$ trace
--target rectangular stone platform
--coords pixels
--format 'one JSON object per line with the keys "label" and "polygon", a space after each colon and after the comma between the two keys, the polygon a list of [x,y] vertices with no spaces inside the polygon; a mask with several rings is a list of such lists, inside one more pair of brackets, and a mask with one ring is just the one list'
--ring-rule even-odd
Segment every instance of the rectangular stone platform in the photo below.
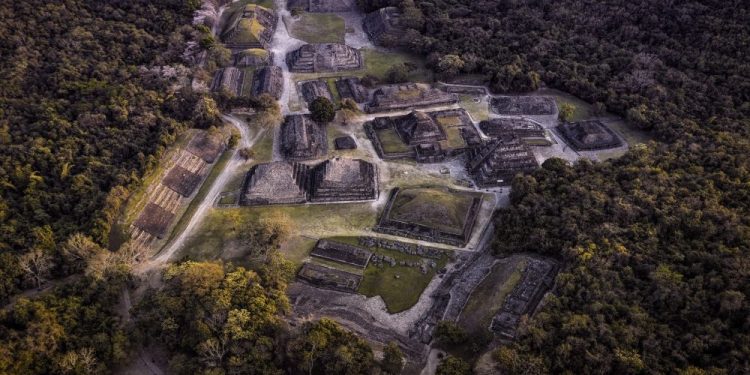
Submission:
{"label": "rectangular stone platform", "polygon": [[322,239],[317,242],[310,255],[316,257],[354,266],[362,268],[366,267],[373,253],[360,247],[334,241]]}
{"label": "rectangular stone platform", "polygon": [[335,290],[345,292],[356,293],[362,280],[363,276],[312,263],[304,263],[297,275],[298,279],[317,287]]}

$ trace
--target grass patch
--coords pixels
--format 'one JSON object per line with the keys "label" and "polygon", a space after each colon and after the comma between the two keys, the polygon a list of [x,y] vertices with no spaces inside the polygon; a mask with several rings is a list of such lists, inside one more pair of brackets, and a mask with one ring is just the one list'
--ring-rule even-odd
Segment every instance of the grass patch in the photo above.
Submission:
{"label": "grass patch", "polygon": [[327,13],[305,13],[300,14],[299,18],[292,23],[290,29],[290,35],[295,38],[302,40],[308,43],[344,43],[345,39],[345,22],[343,18],[335,14]]}
{"label": "grass patch", "polygon": [[363,49],[361,50],[364,61],[365,69],[362,75],[370,74],[381,80],[385,80],[387,72],[392,66],[405,63],[413,64],[416,68],[409,73],[409,81],[414,82],[432,82],[432,73],[426,67],[422,58],[402,52],[386,51],[370,49]]}
{"label": "grass patch", "polygon": [[[460,102],[460,106],[466,110],[471,116],[474,121],[483,121],[489,119],[489,106],[484,96],[478,96],[463,94],[459,94]],[[475,98],[479,98],[481,99],[478,103],[474,101]]]}
{"label": "grass patch", "polygon": [[395,129],[389,127],[386,129],[376,130],[376,135],[380,141],[383,148],[383,152],[386,154],[401,153],[410,151],[410,147],[401,140]]}
{"label": "grass patch", "polygon": [[252,84],[255,68],[251,67],[245,67],[244,70],[244,74],[242,86],[241,91],[241,96],[250,96],[251,94]]}
{"label": "grass patch", "polygon": [[445,148],[453,149],[458,148],[462,148],[467,146],[466,142],[461,134],[461,128],[456,126],[452,126],[450,127],[445,127],[447,139],[442,146]]}
{"label": "grass patch", "polygon": [[336,108],[340,108],[341,104],[341,97],[337,87],[335,83],[336,83],[337,78],[327,78],[325,81],[332,96],[333,102]]}
{"label": "grass patch", "polygon": [[637,127],[630,125],[623,120],[618,120],[614,121],[605,121],[605,125],[614,131],[619,135],[631,146],[641,143],[648,143],[654,139],[651,133],[637,128]]}
{"label": "grass patch", "polygon": [[275,128],[270,128],[272,129],[267,129],[261,137],[255,144],[252,148],[255,154],[254,155],[253,160],[259,163],[271,161],[273,157],[274,143],[274,138]]}
{"label": "grass patch", "polygon": [[506,297],[513,290],[520,280],[526,265],[526,260],[522,260],[509,264],[498,264],[494,266],[490,273],[476,288],[471,295],[464,309],[461,313],[460,323],[470,334],[482,330],[486,330],[490,324],[497,311],[501,309]]}
{"label": "grass patch", "polygon": [[270,206],[245,207],[231,208],[214,208],[207,215],[201,225],[197,228],[175,259],[188,256],[192,259],[216,259],[224,253],[233,251],[243,234],[241,228],[256,222],[259,218],[277,213],[289,218],[291,226],[294,230],[291,237],[282,247],[283,255],[295,263],[303,261],[313,246],[305,247],[306,239],[361,232],[365,228],[373,227],[376,222],[376,213],[370,202],[365,203]]}
{"label": "grass patch", "polygon": [[467,214],[473,202],[474,195],[460,192],[452,192],[445,189],[433,188],[401,189],[395,198],[390,214],[390,219],[418,224],[450,233],[462,233],[467,218]]}

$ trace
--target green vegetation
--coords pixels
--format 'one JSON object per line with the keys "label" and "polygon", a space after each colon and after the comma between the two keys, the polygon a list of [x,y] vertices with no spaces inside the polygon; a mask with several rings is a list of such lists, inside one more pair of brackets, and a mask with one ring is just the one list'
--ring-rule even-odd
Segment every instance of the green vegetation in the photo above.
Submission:
{"label": "green vegetation", "polygon": [[[489,106],[486,100],[487,100],[485,96],[479,96],[463,94],[459,94],[460,102],[460,106],[466,110],[470,115],[473,120],[477,122],[483,121],[489,119]],[[475,102],[476,97],[481,99],[479,102]]]}
{"label": "green vegetation", "polygon": [[331,92],[333,101],[335,107],[338,108],[341,106],[341,97],[337,87],[335,83],[336,83],[337,78],[327,78],[325,80],[329,90]]}
{"label": "green vegetation", "polygon": [[327,124],[334,120],[335,114],[335,109],[334,105],[330,100],[323,96],[319,96],[312,101],[309,106],[310,114],[312,120],[322,124]]}
{"label": "green vegetation", "polygon": [[364,75],[371,75],[382,81],[387,81],[389,69],[394,66],[401,64],[408,64],[414,67],[408,74],[408,80],[415,82],[430,82],[433,78],[431,72],[425,68],[424,59],[402,52],[387,51],[370,49],[361,50],[365,66]]}
{"label": "green vegetation", "polygon": [[310,13],[304,12],[300,14],[299,19],[294,20],[290,28],[290,35],[295,38],[310,43],[344,43],[345,35],[345,22],[343,18],[335,14],[327,13]]}
{"label": "green vegetation", "polygon": [[395,129],[391,128],[386,128],[388,129],[376,130],[376,135],[380,141],[383,148],[383,152],[386,154],[399,153],[408,152],[410,149],[410,147],[402,141]]}
{"label": "green vegetation", "polygon": [[467,193],[438,188],[417,188],[413,189],[403,189],[398,192],[390,212],[390,217],[395,220],[403,221],[418,224],[452,233],[462,233],[471,206],[475,195]]}
{"label": "green vegetation", "polygon": [[442,146],[446,148],[463,148],[467,146],[466,142],[461,134],[461,128],[456,126],[444,126],[446,134],[446,141],[442,142]]}
{"label": "green vegetation", "polygon": [[525,261],[520,261],[509,264],[498,264],[494,266],[490,274],[475,288],[461,313],[459,324],[470,333],[487,330],[494,316],[502,307],[506,298],[520,280],[525,266]]}

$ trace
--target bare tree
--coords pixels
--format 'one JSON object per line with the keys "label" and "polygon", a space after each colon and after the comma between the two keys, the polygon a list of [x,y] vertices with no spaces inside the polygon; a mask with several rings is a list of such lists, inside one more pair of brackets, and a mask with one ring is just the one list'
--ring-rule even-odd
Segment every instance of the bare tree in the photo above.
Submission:
{"label": "bare tree", "polygon": [[19,266],[29,278],[33,280],[37,289],[44,282],[49,275],[49,271],[53,267],[53,263],[49,255],[42,250],[37,248],[23,255],[19,259]]}

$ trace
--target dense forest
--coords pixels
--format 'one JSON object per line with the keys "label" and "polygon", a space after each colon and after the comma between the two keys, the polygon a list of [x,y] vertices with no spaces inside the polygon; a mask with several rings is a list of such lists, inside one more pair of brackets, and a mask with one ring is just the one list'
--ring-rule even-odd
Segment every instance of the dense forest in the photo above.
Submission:
{"label": "dense forest", "polygon": [[110,226],[129,190],[138,184],[143,173],[154,166],[165,145],[172,142],[178,130],[192,125],[183,103],[196,100],[170,90],[191,72],[180,64],[186,41],[195,31],[189,24],[198,2],[182,0],[158,1],[68,1],[13,1],[0,3],[0,78],[3,83],[0,87],[0,263],[0,302],[19,289],[35,285],[28,278],[27,268],[48,271],[52,277],[64,275],[57,245],[76,232],[84,232],[101,244],[106,244]]}
{"label": "dense forest", "polygon": [[519,1],[408,0],[399,4],[409,12],[408,23],[418,34],[408,32],[409,40],[445,78],[458,72],[482,74],[496,92],[526,92],[545,84],[570,93],[628,119],[631,124],[653,131],[659,142],[636,147],[620,160],[597,163],[582,161],[571,166],[560,160],[548,160],[540,171],[513,181],[512,206],[498,213],[497,254],[526,251],[552,256],[565,262],[554,293],[537,316],[525,326],[518,342],[495,353],[505,371],[512,373],[749,373],[750,369],[750,199],[750,66],[748,59],[750,36],[750,5],[745,1]]}

